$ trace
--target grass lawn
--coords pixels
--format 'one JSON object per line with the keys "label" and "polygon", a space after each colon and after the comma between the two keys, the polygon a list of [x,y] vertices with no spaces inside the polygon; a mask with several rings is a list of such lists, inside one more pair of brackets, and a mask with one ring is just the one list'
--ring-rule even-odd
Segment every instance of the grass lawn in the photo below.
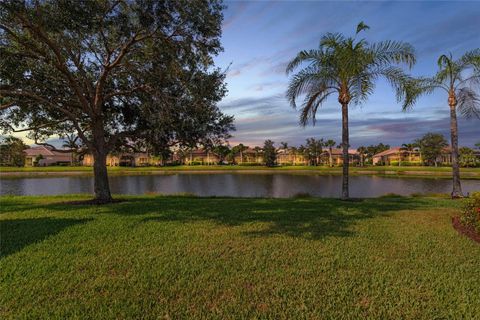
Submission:
{"label": "grass lawn", "polygon": [[251,199],[142,196],[128,197],[129,201],[105,206],[67,205],[60,202],[83,199],[87,196],[62,197],[1,197],[0,215],[1,237],[0,276],[0,317],[4,319],[33,318],[54,318],[111,319],[134,318],[152,319],[167,318],[213,319],[248,318],[292,319],[296,318],[347,319],[371,318],[376,319],[480,319],[480,245],[457,233],[451,226],[450,218],[457,213],[461,202],[438,198],[415,198],[387,197],[354,202],[315,198],[295,199]]}
{"label": "grass lawn", "polygon": [[[281,166],[272,168],[264,166],[218,165],[209,166],[205,165],[191,166],[184,165],[180,166],[154,167],[108,167],[110,174],[118,175],[129,174],[150,174],[166,172],[208,172],[236,171],[234,172],[251,171],[286,172],[304,172],[309,171],[317,173],[334,174],[341,174],[343,168],[339,167],[317,166]],[[430,167],[424,166],[416,167],[410,166],[406,167],[390,166],[367,166],[365,167],[350,167],[350,174],[371,174],[394,175],[425,176],[432,176],[451,177],[451,167]],[[40,174],[45,173],[62,174],[60,173],[91,174],[94,172],[92,167],[79,166],[75,167],[61,166],[51,166],[47,167],[0,167],[0,173],[8,175]],[[461,168],[462,177],[475,179],[480,177],[480,168]]]}

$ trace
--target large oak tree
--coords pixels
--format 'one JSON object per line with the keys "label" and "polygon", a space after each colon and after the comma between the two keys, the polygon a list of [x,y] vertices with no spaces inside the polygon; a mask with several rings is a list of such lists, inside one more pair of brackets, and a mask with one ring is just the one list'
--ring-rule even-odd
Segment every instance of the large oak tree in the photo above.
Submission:
{"label": "large oak tree", "polygon": [[67,1],[54,0],[34,1],[7,1],[0,2],[0,125],[4,131],[28,130],[39,145],[52,135],[64,136],[74,132],[94,158],[94,185],[95,199],[99,202],[111,201],[106,165],[107,154],[123,145],[142,145],[156,152],[175,144],[191,145],[225,139],[232,128],[232,118],[221,113],[216,104],[225,94],[224,73],[214,67],[212,57],[221,51],[220,39],[223,6],[220,0],[177,0],[173,1],[111,0]]}

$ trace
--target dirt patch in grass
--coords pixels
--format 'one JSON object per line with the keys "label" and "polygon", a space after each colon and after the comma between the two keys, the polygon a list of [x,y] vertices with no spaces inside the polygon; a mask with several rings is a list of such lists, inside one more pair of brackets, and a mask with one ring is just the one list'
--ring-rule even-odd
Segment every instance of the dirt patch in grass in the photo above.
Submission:
{"label": "dirt patch in grass", "polygon": [[456,216],[452,218],[452,224],[453,226],[459,233],[464,235],[470,238],[474,241],[480,244],[480,234],[476,233],[476,232],[472,227],[466,226],[465,225],[461,223],[460,218]]}

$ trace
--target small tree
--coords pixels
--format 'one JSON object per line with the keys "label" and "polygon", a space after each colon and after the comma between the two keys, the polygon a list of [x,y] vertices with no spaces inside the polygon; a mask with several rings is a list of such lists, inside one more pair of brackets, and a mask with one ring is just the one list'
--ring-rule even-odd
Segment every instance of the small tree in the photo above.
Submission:
{"label": "small tree", "polygon": [[325,140],[324,145],[327,149],[328,147],[329,161],[329,166],[332,167],[333,165],[333,159],[332,154],[333,148],[336,144],[336,142],[334,140],[330,139],[326,141]]}
{"label": "small tree", "polygon": [[474,150],[470,148],[466,147],[463,147],[459,148],[459,158],[460,166],[465,167],[475,167],[477,164],[477,160],[474,153]]}
{"label": "small tree", "polygon": [[420,139],[416,140],[417,145],[418,144],[422,154],[423,160],[425,162],[429,165],[435,165],[435,168],[438,164],[438,159],[441,157],[443,149],[448,146],[448,144],[444,136],[440,134],[432,133],[427,133]]}
{"label": "small tree", "polygon": [[323,148],[323,139],[318,140],[312,137],[307,139],[306,138],[305,155],[310,165],[315,165],[315,166],[319,165],[319,160],[323,151],[322,146]]}
{"label": "small tree", "polygon": [[217,155],[219,159],[219,164],[223,164],[227,156],[230,152],[230,149],[228,145],[218,145],[213,148],[213,153]]}
{"label": "small tree", "polygon": [[5,138],[0,143],[0,165],[5,166],[14,166],[21,167],[25,165],[25,155],[24,150],[29,147],[23,143],[22,139],[11,136],[9,136]]}
{"label": "small tree", "polygon": [[276,156],[277,158],[276,150],[274,146],[274,142],[270,140],[265,140],[263,149],[264,155],[264,159],[266,166],[271,167],[275,166],[276,162]]}
{"label": "small tree", "polygon": [[360,146],[357,150],[358,154],[359,152],[360,160],[360,166],[364,167],[364,161],[365,155],[367,151],[367,148],[364,146]]}

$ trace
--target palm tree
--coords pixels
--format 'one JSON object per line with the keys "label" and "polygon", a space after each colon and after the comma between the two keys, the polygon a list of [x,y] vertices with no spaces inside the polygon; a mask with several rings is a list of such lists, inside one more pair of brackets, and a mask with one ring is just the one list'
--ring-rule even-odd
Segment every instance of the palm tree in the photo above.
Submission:
{"label": "palm tree", "polygon": [[367,148],[364,146],[360,146],[357,150],[358,154],[359,152],[360,158],[360,166],[363,167],[364,165],[364,157],[367,151]]}
{"label": "palm tree", "polygon": [[338,33],[328,33],[321,38],[318,49],[299,52],[295,58],[288,64],[286,71],[288,75],[302,65],[306,66],[292,77],[288,88],[287,95],[292,107],[296,108],[296,99],[301,96],[306,96],[301,108],[300,123],[304,126],[311,120],[315,124],[315,117],[318,107],[324,103],[330,95],[336,95],[342,111],[342,132],[343,166],[342,199],[348,199],[349,195],[348,175],[349,167],[349,156],[348,151],[349,143],[348,108],[350,102],[360,103],[366,100],[373,91],[377,78],[384,77],[396,90],[398,100],[405,100],[404,107],[409,106],[410,102],[405,90],[410,87],[406,86],[410,79],[398,65],[405,64],[411,68],[415,62],[414,48],[408,43],[392,41],[386,41],[370,44],[364,39],[356,39],[359,33],[370,28],[362,22],[358,24],[355,37],[346,37]]}
{"label": "palm tree", "polygon": [[400,149],[402,151],[406,151],[408,153],[409,157],[409,162],[411,162],[411,154],[412,154],[414,150],[417,146],[415,143],[403,143]]}
{"label": "palm tree", "polygon": [[260,152],[261,154],[262,148],[258,146],[256,146],[253,148],[255,152],[255,162],[257,163],[259,162],[258,160]]}
{"label": "palm tree", "polygon": [[477,91],[480,84],[480,47],[464,54],[460,59],[454,60],[451,54],[440,56],[437,62],[439,70],[432,78],[419,78],[412,81],[410,91],[410,99],[415,100],[422,94],[429,94],[438,89],[443,89],[448,96],[448,103],[450,111],[450,129],[452,156],[452,169],[453,187],[451,195],[454,198],[463,197],[463,193],[461,187],[459,165],[458,135],[457,110],[466,118],[476,117],[480,118],[480,96]]}
{"label": "palm tree", "polygon": [[71,134],[67,134],[63,137],[64,141],[62,145],[63,148],[67,148],[71,150],[72,150],[71,155],[71,164],[69,165],[73,166],[76,161],[75,161],[77,154],[76,156],[76,151],[79,147],[78,141],[79,137],[77,135]]}
{"label": "palm tree", "polygon": [[293,156],[293,165],[296,165],[296,156],[298,152],[298,148],[297,148],[293,146],[294,147],[290,147],[290,152]]}
{"label": "palm tree", "polygon": [[336,143],[334,140],[330,139],[324,142],[324,146],[328,148],[329,158],[329,166],[332,167],[333,167],[333,163],[332,152],[333,147],[337,144]]}

